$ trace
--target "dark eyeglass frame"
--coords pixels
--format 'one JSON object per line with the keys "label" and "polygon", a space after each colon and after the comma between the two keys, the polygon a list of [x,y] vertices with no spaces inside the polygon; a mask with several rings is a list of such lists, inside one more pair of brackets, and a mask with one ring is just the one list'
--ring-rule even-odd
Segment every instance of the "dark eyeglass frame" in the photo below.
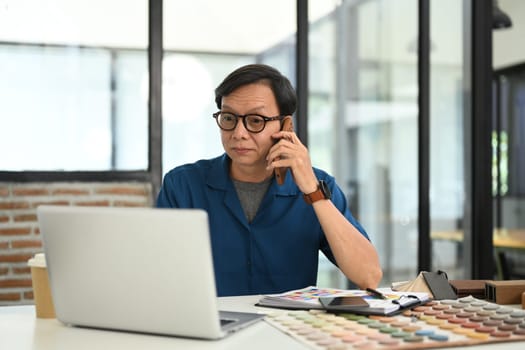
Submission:
{"label": "dark eyeglass frame", "polygon": [[[252,113],[243,115],[239,115],[234,113],[228,112],[219,111],[212,114],[212,115],[220,129],[227,131],[231,131],[235,129],[238,124],[239,118],[243,118],[242,119],[243,124],[247,131],[254,133],[258,133],[262,132],[265,128],[267,121],[282,120],[287,116],[282,115],[271,117],[264,116],[256,113]],[[261,118],[264,122],[263,126],[260,130],[256,131],[250,130],[245,119],[249,116],[256,116]],[[222,114],[226,114],[234,116],[236,118],[233,127],[229,128],[225,128],[219,124],[219,116]]]}

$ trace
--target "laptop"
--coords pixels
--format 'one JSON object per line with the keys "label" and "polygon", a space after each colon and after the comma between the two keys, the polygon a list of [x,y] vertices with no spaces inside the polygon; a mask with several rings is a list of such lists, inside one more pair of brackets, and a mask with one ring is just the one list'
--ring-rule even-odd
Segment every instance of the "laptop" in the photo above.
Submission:
{"label": "laptop", "polygon": [[125,208],[93,207],[39,206],[37,212],[48,270],[55,311],[58,320],[69,325],[208,339],[218,339],[262,319],[264,314],[219,311],[218,306],[209,233],[208,216],[204,210],[192,209]]}

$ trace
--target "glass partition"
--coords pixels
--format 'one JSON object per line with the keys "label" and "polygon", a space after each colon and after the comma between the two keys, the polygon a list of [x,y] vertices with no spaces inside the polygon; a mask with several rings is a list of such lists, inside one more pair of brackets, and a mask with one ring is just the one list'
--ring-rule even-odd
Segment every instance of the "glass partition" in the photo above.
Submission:
{"label": "glass partition", "polygon": [[464,5],[462,1],[450,0],[430,1],[430,172],[430,202],[432,269],[446,271],[450,279],[466,278],[470,271],[465,271],[465,245],[464,232],[465,208],[467,204],[465,167],[469,166],[470,158],[465,155],[465,149],[469,149],[466,144],[465,134],[468,130],[464,123],[469,117],[465,104],[469,102],[464,100],[465,70],[470,67],[464,51],[469,49],[462,40],[467,36],[464,31],[470,31],[467,19],[468,13],[464,13]]}
{"label": "glass partition", "polygon": [[[343,1],[320,16],[310,15],[310,52],[309,131],[310,149],[314,164],[324,168],[333,174],[346,193],[352,211],[366,229],[378,251],[384,272],[384,283],[412,278],[416,274],[418,238],[417,225],[417,119],[418,115],[417,52],[417,0],[400,0],[396,1]],[[346,280],[326,263],[324,281],[338,279],[341,287],[345,286]],[[325,2],[309,1],[313,9],[326,8]]]}
{"label": "glass partition", "polygon": [[493,31],[493,63],[495,72],[493,110],[493,161],[494,233],[493,240],[495,252],[497,259],[498,277],[502,279],[525,279],[525,122],[525,50],[523,45],[515,45],[525,34],[525,2],[518,0],[499,0],[497,4],[501,12],[507,16],[507,20],[500,22],[500,28]]}

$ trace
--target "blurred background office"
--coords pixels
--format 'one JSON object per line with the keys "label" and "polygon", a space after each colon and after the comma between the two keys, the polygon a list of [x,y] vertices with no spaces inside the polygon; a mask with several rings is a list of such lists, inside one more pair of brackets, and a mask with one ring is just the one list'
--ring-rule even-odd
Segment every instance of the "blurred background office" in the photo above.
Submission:
{"label": "blurred background office", "polygon": [[[472,278],[518,278],[525,263],[525,60],[525,2],[521,0],[277,0],[255,1],[231,0],[109,0],[0,0],[0,304],[31,303],[32,295],[27,259],[42,248],[34,211],[39,204],[141,206],[152,206],[163,174],[175,166],[218,155],[222,149],[217,128],[211,116],[216,109],[213,90],[228,72],[242,65],[255,62],[270,64],[288,76],[296,88],[301,102],[295,118],[298,134],[309,147],[314,165],[333,173],[347,194],[352,210],[367,230],[379,252],[384,271],[383,284],[414,278],[419,270],[445,270],[451,279]],[[318,278],[320,286],[345,287],[346,279],[322,256]]]}

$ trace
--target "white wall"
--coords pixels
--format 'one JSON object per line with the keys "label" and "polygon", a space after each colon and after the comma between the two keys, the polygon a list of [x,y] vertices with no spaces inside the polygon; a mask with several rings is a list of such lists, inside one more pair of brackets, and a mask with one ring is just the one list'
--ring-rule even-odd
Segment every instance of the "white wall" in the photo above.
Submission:
{"label": "white wall", "polygon": [[525,62],[525,1],[521,0],[499,0],[499,8],[510,16],[512,23],[512,27],[507,29],[502,29],[493,31],[493,65],[495,69],[513,65]]}

